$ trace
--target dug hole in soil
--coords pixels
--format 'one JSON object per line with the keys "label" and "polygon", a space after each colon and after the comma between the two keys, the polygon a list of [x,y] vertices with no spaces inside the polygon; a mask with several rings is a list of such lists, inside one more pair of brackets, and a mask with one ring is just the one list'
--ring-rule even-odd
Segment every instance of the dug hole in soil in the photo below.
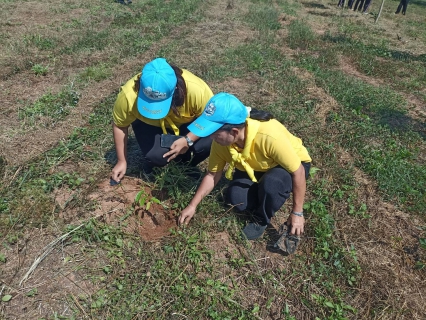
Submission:
{"label": "dug hole in soil", "polygon": [[[174,210],[169,209],[164,202],[167,195],[163,190],[152,190],[140,179],[125,177],[120,184],[114,186],[110,186],[109,179],[100,183],[97,191],[89,195],[89,199],[95,202],[96,206],[94,216],[103,214],[105,222],[112,225],[120,225],[125,232],[138,234],[143,240],[150,241],[157,240],[170,234],[170,229],[177,227],[177,218]],[[134,202],[137,195],[143,189],[141,197],[145,199],[142,206]],[[155,203],[157,198],[162,203]]]}

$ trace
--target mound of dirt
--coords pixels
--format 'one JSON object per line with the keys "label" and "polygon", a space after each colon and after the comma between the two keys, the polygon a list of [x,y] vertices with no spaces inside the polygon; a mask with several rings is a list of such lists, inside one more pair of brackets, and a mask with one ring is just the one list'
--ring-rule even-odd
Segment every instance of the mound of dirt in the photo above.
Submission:
{"label": "mound of dirt", "polygon": [[[115,225],[120,225],[126,232],[139,234],[143,240],[150,241],[157,240],[170,234],[170,229],[177,227],[177,218],[174,211],[168,208],[163,192],[156,190],[151,190],[142,180],[134,178],[126,177],[118,186],[110,186],[109,181],[105,181],[98,185],[98,189],[88,197],[96,203],[95,215],[104,214],[104,218],[107,223]],[[135,204],[135,198],[142,190],[142,194],[139,198],[143,200],[140,204]]]}

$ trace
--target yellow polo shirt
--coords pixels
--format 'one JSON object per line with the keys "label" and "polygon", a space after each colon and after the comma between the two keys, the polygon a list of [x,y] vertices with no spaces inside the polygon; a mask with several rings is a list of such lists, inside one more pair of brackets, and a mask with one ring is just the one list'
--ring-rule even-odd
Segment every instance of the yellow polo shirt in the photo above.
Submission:
{"label": "yellow polo shirt", "polygon": [[[274,119],[267,121],[259,121],[248,118],[246,121],[246,139],[245,146],[250,148],[249,156],[244,161],[255,171],[265,172],[271,168],[279,165],[291,173],[295,172],[300,166],[301,162],[312,162],[307,150],[303,145],[301,139],[291,134],[281,123]],[[215,172],[222,171],[227,163],[232,163],[232,158],[229,148],[234,148],[241,153],[242,150],[234,146],[222,146],[213,141],[209,158],[209,172]],[[234,167],[244,172],[245,170],[241,163],[237,162]]]}
{"label": "yellow polo shirt", "polygon": [[[183,124],[191,122],[196,118],[201,115],[207,103],[213,94],[210,88],[203,80],[186,70],[182,69],[182,76],[186,84],[187,92],[183,106],[178,107],[181,116],[176,116],[171,109],[167,115],[178,128]],[[161,127],[159,119],[155,120],[144,117],[138,112],[137,105],[137,93],[134,89],[134,85],[135,81],[140,74],[138,74],[131,79],[124,85],[121,88],[113,108],[113,120],[117,127],[127,127],[134,121],[138,119],[150,125]],[[166,127],[170,128],[170,126],[166,120]]]}

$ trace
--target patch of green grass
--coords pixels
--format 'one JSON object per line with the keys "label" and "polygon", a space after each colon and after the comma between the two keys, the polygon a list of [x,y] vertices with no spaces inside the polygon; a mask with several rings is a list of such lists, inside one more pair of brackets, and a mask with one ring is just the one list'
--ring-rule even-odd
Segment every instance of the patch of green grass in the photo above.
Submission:
{"label": "patch of green grass", "polygon": [[287,14],[291,16],[296,16],[298,15],[298,11],[302,8],[302,5],[298,2],[294,1],[290,2],[285,0],[277,0],[276,2],[282,12]]}
{"label": "patch of green grass", "polygon": [[49,120],[49,125],[54,125],[58,121],[63,120],[69,113],[71,108],[75,107],[78,103],[79,97],[78,93],[73,90],[71,86],[56,94],[49,93],[45,94],[33,103],[19,110],[19,118],[23,120],[29,125],[33,125],[43,117]]}
{"label": "patch of green grass", "polygon": [[306,22],[298,20],[293,20],[288,27],[288,32],[287,43],[291,49],[297,49],[306,50],[313,47],[316,43],[317,37]]}
{"label": "patch of green grass", "polygon": [[55,48],[56,46],[56,41],[53,39],[44,36],[40,34],[32,34],[34,35],[29,35],[24,37],[24,42],[28,45],[33,45],[39,49],[42,50],[51,50]]}
{"label": "patch of green grass", "polygon": [[317,69],[316,74],[317,80],[344,108],[340,114],[331,115],[329,122],[339,130],[340,143],[351,149],[352,154],[360,156],[356,158],[356,164],[376,180],[385,198],[407,206],[411,209],[420,213],[425,210],[424,197],[426,174],[426,169],[419,157],[419,153],[424,143],[422,136],[424,125],[407,116],[404,108],[405,102],[401,97],[387,88],[374,87],[361,81],[350,78],[337,71],[328,71]]}
{"label": "patch of green grass", "polygon": [[103,30],[99,31],[93,28],[91,28],[86,30],[83,34],[78,35],[78,39],[62,50],[62,53],[74,54],[82,51],[91,52],[101,51],[105,49],[109,45],[111,44],[113,40],[111,37],[111,32],[108,28]]}
{"label": "patch of green grass", "polygon": [[277,30],[281,28],[281,25],[278,20],[279,16],[279,12],[273,7],[272,1],[264,1],[263,0],[264,4],[260,4],[257,2],[249,7],[249,12],[245,18],[248,23],[253,27],[258,30],[264,31],[271,30]]}
{"label": "patch of green grass", "polygon": [[112,71],[110,67],[104,63],[100,63],[100,64],[93,66],[88,67],[82,72],[78,75],[78,80],[84,83],[87,83],[91,81],[95,81],[98,82],[106,79],[110,77],[112,73]]}
{"label": "patch of green grass", "polygon": [[343,33],[332,34],[328,31],[322,38],[326,46],[330,43],[335,44],[333,50],[349,58],[352,63],[364,74],[383,79],[394,80],[395,78],[399,81],[389,81],[390,85],[395,89],[408,91],[419,90],[426,85],[426,80],[425,76],[426,72],[426,55],[414,55],[408,52],[389,49],[389,44],[384,40],[371,44],[366,43],[362,40],[356,39],[351,35]]}

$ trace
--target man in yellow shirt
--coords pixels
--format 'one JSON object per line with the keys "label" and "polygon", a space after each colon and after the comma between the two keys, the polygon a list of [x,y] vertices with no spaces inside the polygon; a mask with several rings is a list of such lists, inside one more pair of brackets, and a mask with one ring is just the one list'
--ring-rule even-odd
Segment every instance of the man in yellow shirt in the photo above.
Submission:
{"label": "man in yellow shirt", "polygon": [[[128,127],[132,125],[135,136],[145,158],[144,167],[144,172],[149,175],[154,167],[162,167],[172,160],[187,162],[194,166],[208,157],[212,140],[208,138],[201,138],[189,131],[187,127],[197,117],[201,115],[207,102],[213,95],[212,91],[204,81],[188,71],[169,64],[162,58],[157,58],[145,65],[141,73],[135,76],[122,86],[115,103],[113,111],[113,129],[114,139],[118,160],[111,173],[111,179],[119,183],[124,176],[127,168],[126,153],[128,134]],[[161,145],[161,134],[183,136],[167,147]]]}
{"label": "man in yellow shirt", "polygon": [[254,209],[254,220],[243,229],[243,233],[249,241],[260,237],[264,232],[271,219],[293,192],[293,210],[287,222],[291,227],[291,233],[300,236],[304,230],[303,204],[306,188],[306,180],[309,174],[311,159],[301,140],[292,134],[269,113],[245,107],[235,96],[227,93],[219,93],[209,100],[203,114],[187,128],[199,137],[211,137],[213,141],[210,153],[208,172],[190,203],[181,213],[179,220],[179,224],[188,224],[196,211],[196,207],[206,195],[210,193],[221,177],[226,164],[230,164],[225,175],[231,181],[227,191],[227,201],[239,210]]}

